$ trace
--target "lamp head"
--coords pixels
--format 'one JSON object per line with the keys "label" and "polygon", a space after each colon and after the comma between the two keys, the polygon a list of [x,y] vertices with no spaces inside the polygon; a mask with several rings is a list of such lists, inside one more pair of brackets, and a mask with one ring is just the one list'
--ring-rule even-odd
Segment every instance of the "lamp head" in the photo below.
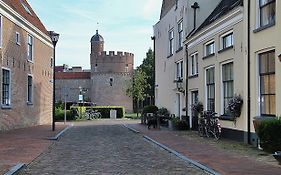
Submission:
{"label": "lamp head", "polygon": [[54,46],[56,46],[57,43],[59,39],[59,34],[54,32],[55,31],[49,31],[49,34],[51,38],[51,40]]}

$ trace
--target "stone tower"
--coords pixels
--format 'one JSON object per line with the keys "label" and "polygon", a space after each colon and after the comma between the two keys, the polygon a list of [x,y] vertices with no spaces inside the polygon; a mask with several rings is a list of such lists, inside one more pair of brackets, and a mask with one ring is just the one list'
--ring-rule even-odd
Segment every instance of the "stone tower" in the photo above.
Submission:
{"label": "stone tower", "polygon": [[90,56],[91,70],[92,90],[91,88],[92,97],[92,101],[98,105],[107,106],[125,106],[127,112],[131,112],[133,109],[133,102],[132,98],[127,96],[126,93],[127,84],[131,81],[133,69],[134,58],[134,54],[125,52],[124,53],[119,51],[116,53],[110,50],[108,54],[104,49],[104,38],[99,34],[97,30],[95,35],[91,39],[91,54]]}

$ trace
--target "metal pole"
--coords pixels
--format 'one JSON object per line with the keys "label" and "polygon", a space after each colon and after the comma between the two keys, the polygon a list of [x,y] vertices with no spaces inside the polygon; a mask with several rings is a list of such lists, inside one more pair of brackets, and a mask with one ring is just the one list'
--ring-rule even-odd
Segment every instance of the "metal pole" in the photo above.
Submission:
{"label": "metal pole", "polygon": [[55,48],[55,44],[53,44],[54,46],[54,50],[53,57],[54,61],[53,59],[54,62],[53,67],[53,109],[52,124],[52,131],[55,131],[55,52],[56,52]]}
{"label": "metal pole", "polygon": [[66,123],[66,94],[67,96],[66,92],[66,88],[65,86],[64,99],[64,126]]}

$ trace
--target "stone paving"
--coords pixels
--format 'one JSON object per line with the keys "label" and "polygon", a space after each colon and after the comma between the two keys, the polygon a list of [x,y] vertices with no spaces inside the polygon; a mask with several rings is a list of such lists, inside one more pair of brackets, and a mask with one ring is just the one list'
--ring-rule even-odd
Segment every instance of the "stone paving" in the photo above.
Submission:
{"label": "stone paving", "polygon": [[109,121],[80,122],[75,124],[75,126],[66,132],[64,136],[36,159],[25,169],[20,172],[19,175],[30,174],[65,174],[69,175],[74,174],[102,174],[106,175],[115,174],[135,174],[139,175],[144,174],[177,174],[190,174],[194,175],[207,173],[190,165],[175,156],[144,140],[142,136],[132,132],[120,125],[121,121]]}
{"label": "stone paving", "polygon": [[10,168],[14,166],[18,163],[29,163],[35,159],[38,156],[54,142],[47,139],[47,138],[55,136],[55,135],[67,126],[57,123],[55,133],[51,129],[51,125],[43,125],[20,129],[16,129],[11,131],[4,132],[0,132],[0,174],[6,173]]}

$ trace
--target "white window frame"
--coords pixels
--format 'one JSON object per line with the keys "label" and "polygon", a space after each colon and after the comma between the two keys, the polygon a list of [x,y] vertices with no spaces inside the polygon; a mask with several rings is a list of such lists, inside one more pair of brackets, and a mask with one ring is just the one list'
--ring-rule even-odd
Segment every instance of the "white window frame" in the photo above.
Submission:
{"label": "white window frame", "polygon": [[169,30],[168,35],[168,42],[169,40],[168,49],[168,56],[169,56],[173,55],[174,51],[174,28],[173,28]]}
{"label": "white window frame", "polygon": [[[33,104],[34,89],[34,82],[33,84],[34,80],[33,75],[32,74],[28,74],[27,79],[27,97],[26,101],[27,99],[27,104]],[[30,76],[32,78],[31,91],[31,99],[30,97],[31,101],[29,101],[29,90],[28,92],[29,88],[28,80]]]}
{"label": "white window frame", "polygon": [[[215,54],[216,47],[215,46],[215,40],[212,40],[204,44],[204,55],[205,57],[210,55]],[[214,46],[213,51],[213,53],[207,55],[207,46],[211,44],[212,42]]]}
{"label": "white window frame", "polygon": [[[207,67],[204,69],[205,78],[204,78],[205,94],[205,110],[207,110],[208,106],[208,98],[207,93],[208,95],[207,90],[208,90],[207,87],[207,83],[206,85],[207,81],[207,70],[213,68],[214,68],[214,76],[215,88],[215,92],[214,96],[216,97],[216,71],[215,65],[211,65]],[[215,99],[215,109],[216,107],[216,98]]]}
{"label": "white window frame", "polygon": [[15,38],[17,46],[18,45],[20,45],[21,40],[20,33],[18,32],[14,33],[16,34]]}
{"label": "white window frame", "polygon": [[[256,15],[257,13],[256,18],[256,28],[258,28],[269,25],[274,24],[276,21],[276,13],[275,16],[275,21],[271,23],[269,23],[265,25],[261,25],[261,15],[260,4],[260,0],[256,0]],[[275,1],[275,5],[276,5],[276,0],[272,0]],[[276,10],[277,6],[275,6],[275,10]]]}
{"label": "white window frame", "polygon": [[[222,35],[221,34],[220,41],[220,49],[222,50],[233,46],[234,44],[234,34],[232,29],[231,31],[229,31],[225,33]],[[232,45],[228,46],[229,47],[224,47],[224,44],[223,39],[228,36],[230,36],[228,35],[232,34]]]}
{"label": "white window frame", "polygon": [[276,55],[276,49],[273,47],[269,47],[271,48],[267,48],[259,51],[255,53],[256,65],[255,64],[256,68],[256,72],[255,70],[256,78],[256,85],[255,83],[256,89],[257,89],[255,95],[256,93],[257,100],[256,113],[257,115],[261,115],[261,110],[260,106],[261,104],[260,98],[261,100],[260,87],[260,78],[259,74],[260,74],[259,70],[260,64],[259,57],[260,59],[260,54],[267,52],[273,51],[274,50]]}
{"label": "white window frame", "polygon": [[[3,108],[7,108],[11,107],[11,93],[12,95],[11,90],[12,83],[11,85],[12,79],[11,69],[4,67],[2,67],[1,70],[1,76],[2,74],[1,79],[1,107]],[[2,103],[3,99],[3,95],[2,93],[3,89],[2,85],[3,85],[2,79],[3,81],[3,70],[5,70],[9,71],[9,101],[8,99],[9,103],[10,104],[4,104]]]}
{"label": "white window frame", "polygon": [[[198,52],[196,52],[190,55],[191,58],[190,61],[191,61],[190,64],[190,76],[198,75],[199,71],[198,68],[199,70],[198,60]],[[196,56],[197,54],[197,57],[194,56]]]}
{"label": "white window frame", "polygon": [[178,23],[178,49],[179,49],[183,48],[184,36],[183,23],[183,19],[181,19]]}
{"label": "white window frame", "polygon": [[[221,102],[221,108],[220,112],[221,110],[221,115],[225,114],[224,111],[224,94],[223,79],[223,65],[231,63],[233,63],[233,82],[236,82],[235,81],[234,70],[234,62],[233,60],[230,60],[226,61],[222,63],[221,62],[220,71],[221,87],[220,85],[221,89],[220,87],[221,99],[220,98]],[[235,93],[235,87],[234,83],[233,83],[233,89],[234,93],[233,96]]]}
{"label": "white window frame", "polygon": [[[34,39],[33,35],[29,34],[27,34],[27,59],[28,61],[33,63],[34,61]],[[31,47],[32,45],[31,50],[32,48],[31,54],[31,58],[29,58],[29,38],[30,36],[32,40],[32,44]]]}
{"label": "white window frame", "polygon": [[176,64],[175,69],[176,67],[175,76],[176,80],[181,79],[183,79],[184,75],[184,68],[183,59],[176,62]]}

